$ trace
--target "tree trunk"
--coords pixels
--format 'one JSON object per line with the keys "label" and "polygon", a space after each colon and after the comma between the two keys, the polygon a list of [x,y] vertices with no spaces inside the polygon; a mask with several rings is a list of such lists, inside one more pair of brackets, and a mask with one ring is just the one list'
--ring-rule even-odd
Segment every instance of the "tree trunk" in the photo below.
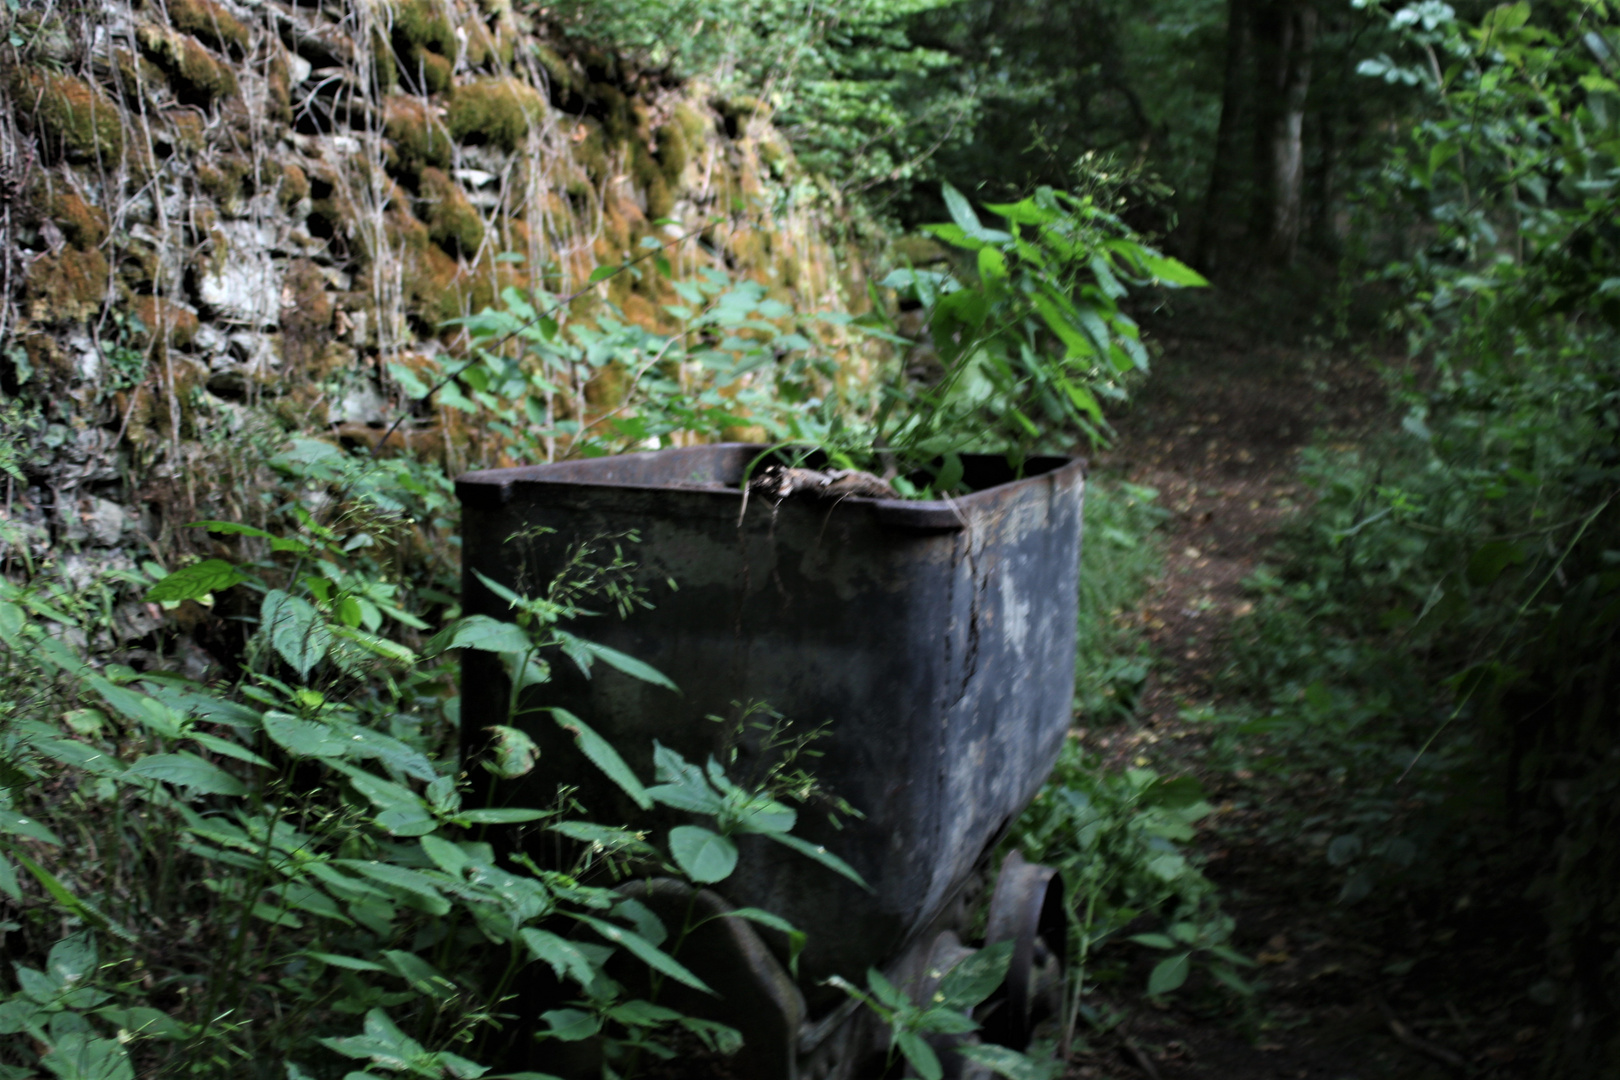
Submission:
{"label": "tree trunk", "polygon": [[1256,185],[1251,217],[1251,235],[1264,238],[1266,260],[1279,267],[1292,263],[1301,231],[1304,166],[1303,130],[1317,15],[1314,8],[1299,0],[1270,0],[1256,9],[1254,23],[1258,101],[1254,151]]}
{"label": "tree trunk", "polygon": [[1335,102],[1319,99],[1317,108],[1312,114],[1313,142],[1315,146],[1314,159],[1307,164],[1306,183],[1309,221],[1306,230],[1309,245],[1325,253],[1335,254],[1340,243],[1334,215],[1334,178],[1337,161],[1338,110]]}
{"label": "tree trunk", "polygon": [[1248,71],[1252,49],[1252,0],[1227,0],[1228,18],[1222,103],[1215,143],[1209,183],[1205,195],[1194,252],[1194,262],[1207,273],[1213,273],[1227,242],[1242,237],[1230,237],[1234,194],[1242,169],[1240,158],[1240,133],[1249,121],[1250,81]]}

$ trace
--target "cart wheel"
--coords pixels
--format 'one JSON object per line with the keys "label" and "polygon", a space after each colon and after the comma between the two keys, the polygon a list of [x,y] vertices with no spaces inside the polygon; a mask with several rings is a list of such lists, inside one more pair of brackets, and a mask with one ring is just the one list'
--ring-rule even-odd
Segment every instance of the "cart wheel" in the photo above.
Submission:
{"label": "cart wheel", "polygon": [[990,905],[985,938],[986,946],[1010,940],[1015,944],[1003,991],[981,1011],[984,1040],[1022,1051],[1027,1046],[1037,1023],[1056,1010],[1066,961],[1067,921],[1062,882],[1055,869],[1026,861],[1017,851],[1010,852],[1002,864]]}

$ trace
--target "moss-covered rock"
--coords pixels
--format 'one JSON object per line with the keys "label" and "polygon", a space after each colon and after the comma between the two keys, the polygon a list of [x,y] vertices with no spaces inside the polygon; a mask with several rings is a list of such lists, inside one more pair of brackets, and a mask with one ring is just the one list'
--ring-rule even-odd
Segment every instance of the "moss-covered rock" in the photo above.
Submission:
{"label": "moss-covered rock", "polygon": [[58,253],[41,256],[29,265],[24,291],[29,318],[38,324],[85,322],[99,309],[108,292],[110,273],[108,261],[99,250],[63,247]]}
{"label": "moss-covered rock", "polygon": [[450,166],[452,140],[448,129],[438,116],[436,110],[420,98],[408,95],[391,95],[384,103],[385,135],[391,141],[394,151],[393,167],[398,174],[416,178],[426,166],[444,170]]}
{"label": "moss-covered rock", "polygon": [[545,98],[531,86],[516,78],[506,77],[479,80],[457,88],[449,103],[448,127],[453,138],[473,144],[486,143],[508,151],[515,151],[523,145],[530,127],[544,115],[547,105]]}
{"label": "moss-covered rock", "polygon": [[201,324],[196,312],[158,296],[142,295],[134,297],[131,303],[132,310],[145,329],[144,342],[155,341],[164,347],[187,348],[192,346]]}
{"label": "moss-covered rock", "polygon": [[420,181],[422,216],[428,225],[430,238],[450,253],[471,257],[478,251],[484,239],[484,225],[481,217],[459,185],[438,168],[428,167],[422,170]]}
{"label": "moss-covered rock", "polygon": [[282,280],[281,349],[288,376],[296,378],[310,374],[309,367],[318,360],[330,340],[334,308],[327,291],[325,278],[314,263],[305,259],[295,259],[289,263]]}
{"label": "moss-covered rock", "polygon": [[439,0],[401,0],[390,7],[392,37],[398,42],[402,54],[408,49],[428,49],[444,56],[454,56],[457,51],[457,41],[447,5]]}
{"label": "moss-covered rock", "polygon": [[647,215],[651,220],[669,217],[674,207],[674,197],[669,183],[659,163],[645,146],[638,141],[633,144],[631,171],[645,198]]}
{"label": "moss-covered rock", "polygon": [[214,199],[225,213],[233,215],[240,212],[246,181],[253,171],[253,162],[241,154],[228,154],[219,158],[215,164],[201,163],[196,166],[194,175],[200,188]]}
{"label": "moss-covered rock", "polygon": [[125,149],[125,117],[119,106],[84,80],[16,65],[3,78],[20,110],[33,120],[47,153],[53,156],[62,152],[76,160],[97,160],[110,164],[121,158]]}
{"label": "moss-covered rock", "polygon": [[284,207],[290,208],[309,196],[311,188],[307,175],[296,162],[282,162],[281,169],[279,199]]}
{"label": "moss-covered rock", "polygon": [[660,127],[656,133],[656,158],[666,183],[673,187],[679,185],[686,167],[692,158],[692,142],[687,133],[685,124],[677,119]]}
{"label": "moss-covered rock", "polygon": [[179,148],[191,154],[200,153],[204,148],[206,143],[207,127],[205,118],[193,109],[178,108],[169,110],[164,115],[176,144]]}
{"label": "moss-covered rock", "polygon": [[104,210],[89,204],[76,192],[60,188],[53,192],[48,201],[48,213],[50,218],[58,227],[68,242],[82,249],[97,248],[106,237],[108,229],[108,219]]}
{"label": "moss-covered rock", "polygon": [[419,90],[437,93],[450,89],[453,79],[453,59],[458,53],[458,43],[447,5],[440,0],[401,0],[389,8],[391,23],[390,38],[400,75],[410,85]]}
{"label": "moss-covered rock", "polygon": [[209,105],[221,99],[235,96],[238,91],[237,78],[229,65],[214,58],[206,47],[194,36],[146,24],[137,30],[137,39],[149,57],[167,73],[178,97],[185,102],[202,105]]}
{"label": "moss-covered rock", "polygon": [[170,21],[178,29],[197,38],[215,48],[239,56],[245,55],[251,49],[251,36],[248,28],[214,0],[165,0]]}
{"label": "moss-covered rock", "polygon": [[533,47],[533,55],[546,73],[549,90],[553,99],[560,104],[580,88],[580,81],[578,76],[561,55],[543,43],[536,42]]}

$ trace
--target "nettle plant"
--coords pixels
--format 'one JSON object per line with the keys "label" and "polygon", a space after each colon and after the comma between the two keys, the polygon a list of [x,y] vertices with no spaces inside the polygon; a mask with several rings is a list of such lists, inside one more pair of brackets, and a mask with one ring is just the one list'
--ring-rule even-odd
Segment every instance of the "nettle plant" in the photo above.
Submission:
{"label": "nettle plant", "polygon": [[1051,779],[1012,828],[1012,841],[1029,857],[1056,867],[1063,877],[1068,904],[1075,917],[1070,925],[1072,962],[1068,978],[1065,1031],[1083,1019],[1096,1028],[1110,1027],[1110,1021],[1084,1002],[1089,984],[1120,978],[1118,967],[1099,962],[1098,952],[1145,915],[1159,928],[1127,936],[1130,943],[1164,954],[1152,967],[1145,989],[1149,997],[1158,998],[1181,989],[1196,969],[1203,969],[1220,985],[1246,998],[1255,990],[1237,971],[1255,964],[1229,946],[1235,921],[1221,911],[1216,889],[1183,847],[1196,837],[1195,824],[1212,810],[1193,777],[1166,778],[1149,769],[1135,768],[1114,775],[1099,768],[1075,741],[1067,742]]}
{"label": "nettle plant", "polygon": [[[454,322],[467,334],[471,355],[452,371],[390,369],[408,398],[476,415],[513,460],[535,462],[747,437],[775,446],[820,450],[831,466],[881,472],[905,498],[962,492],[962,452],[1004,453],[1017,472],[1030,454],[1066,451],[1107,441],[1102,401],[1124,398],[1128,379],[1149,367],[1139,327],[1121,305],[1130,286],[1175,288],[1207,285],[1196,272],[1150,247],[1096,197],[1042,188],[1017,203],[988,205],[1006,227],[985,227],[960,191],[944,186],[953,221],[926,230],[964,256],[953,269],[896,269],[881,284],[925,311],[932,362],[907,365],[896,352],[917,344],[897,334],[880,295],[867,315],[796,312],[761,286],[709,267],[692,279],[675,280],[659,240],[645,239],[646,252],[621,266],[600,268],[592,281],[651,270],[669,279],[681,302],[663,308],[675,329],[654,331],[622,317],[612,306],[590,318],[567,319],[568,305],[578,297],[504,290],[501,306]],[[886,369],[865,353],[864,340],[891,347]],[[863,386],[847,367],[852,362],[872,367],[877,377]],[[612,400],[587,401],[588,383]]]}
{"label": "nettle plant", "polygon": [[[499,307],[447,323],[465,332],[470,354],[448,373],[438,366],[418,373],[395,363],[390,371],[410,401],[455,409],[478,419],[478,426],[499,438],[503,453],[518,462],[538,462],[718,440],[750,430],[774,441],[825,442],[838,407],[839,353],[847,356],[860,347],[859,332],[840,333],[856,321],[843,315],[800,316],[760,285],[708,267],[692,278],[676,280],[661,243],[648,237],[644,253],[623,265],[598,269],[591,286],[618,274],[656,273],[668,279],[681,302],[663,307],[672,330],[650,329],[627,318],[609,302],[593,316],[569,318],[570,306],[584,291],[564,296],[506,288]],[[593,385],[609,400],[587,400],[587,386]]]}
{"label": "nettle plant", "polygon": [[[628,873],[670,875],[698,886],[724,880],[735,864],[734,834],[762,833],[852,877],[847,865],[790,835],[796,815],[768,791],[739,787],[714,762],[701,769],[658,746],[656,785],[643,785],[628,762],[577,716],[555,714],[590,760],[637,801],[682,807],[701,820],[653,838],[590,822],[570,798],[536,809],[468,805],[468,778],[457,758],[453,658],[458,649],[490,650],[532,686],[559,656],[588,669],[596,660],[667,685],[661,673],[561,628],[590,614],[584,603],[636,604],[621,543],[587,545],[539,598],[510,594],[514,621],[456,617],[427,640],[423,589],[387,579],[389,533],[432,505],[397,501],[399,468],[306,442],[276,461],[293,498],[273,516],[285,529],[201,522],[238,545],[239,557],[203,560],[170,573],[149,565],[140,584],[151,603],[185,605],[257,595],[257,619],[234,677],[208,685],[172,672],[93,661],[85,646],[109,608],[46,576],[0,589],[0,888],[17,987],[0,995],[0,1077],[123,1078],[221,1073],[306,1078],[491,1076],[487,1060],[510,1039],[512,989],[532,965],[545,965],[575,996],[541,1017],[541,1039],[596,1040],[621,1077],[668,1050],[678,1032],[723,1053],[739,1045],[739,1033],[657,1004],[663,980],[709,989],[678,957],[691,926],[667,927],[644,905],[614,888]],[[567,856],[550,864],[497,852],[491,828],[558,837]],[[493,729],[491,767],[509,777],[533,767],[535,745],[515,729]],[[625,961],[651,972],[651,994],[637,998],[608,972]],[[793,928],[765,911],[729,913],[767,925],[802,943]]]}
{"label": "nettle plant", "polygon": [[1208,284],[1198,273],[1150,247],[1095,197],[1043,187],[1016,203],[986,205],[1004,227],[985,226],[965,196],[947,184],[942,190],[953,222],[926,226],[925,231],[964,255],[951,269],[899,268],[882,283],[923,308],[936,363],[922,377],[902,377],[886,386],[870,428],[871,445],[929,472],[935,492],[951,492],[961,483],[960,451],[1004,453],[1016,470],[1028,455],[1103,444],[1107,429],[1101,401],[1125,397],[1128,377],[1148,370],[1149,360],[1137,323],[1120,306],[1130,286],[1188,287]]}

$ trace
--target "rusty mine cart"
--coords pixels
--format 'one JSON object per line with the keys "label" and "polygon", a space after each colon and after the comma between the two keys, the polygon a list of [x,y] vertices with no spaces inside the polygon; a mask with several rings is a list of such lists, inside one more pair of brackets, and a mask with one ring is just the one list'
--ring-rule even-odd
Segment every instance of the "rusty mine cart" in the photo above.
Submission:
{"label": "rusty mine cart", "polygon": [[[848,861],[869,890],[784,847],[741,835],[738,869],[711,890],[663,878],[624,886],[670,923],[690,912],[753,906],[778,915],[808,935],[795,978],[788,973],[786,936],[735,918],[711,920],[684,942],[678,958],[718,993],[659,1000],[741,1029],[747,1039],[731,1074],[766,1080],[840,1080],[875,1075],[888,1035],[827,979],[836,974],[860,985],[872,965],[917,995],[970,949],[957,938],[984,888],[992,850],[1047,777],[1071,724],[1084,466],[1078,459],[1032,458],[1017,479],[1001,457],[963,455],[968,496],[942,501],[745,497],[743,482],[761,447],[715,445],[469,473],[456,482],[464,513],[464,592],[466,613],[509,618],[509,608],[477,576],[532,593],[557,576],[578,544],[636,531],[634,579],[654,602],[622,619],[596,619],[581,633],[665,672],[678,692],[598,666],[590,678],[562,663],[536,691],[536,703],[567,708],[612,742],[640,772],[656,739],[697,764],[730,751],[743,767],[761,750],[748,730],[712,721],[759,701],[803,727],[825,726],[809,768],[821,784],[860,812],[834,825],[824,813],[802,812],[795,833]],[[1013,940],[1013,961],[1003,988],[975,1012],[984,1039],[1024,1049],[1066,950],[1062,888],[1052,872],[1014,855],[1005,859],[991,899],[983,943]],[[644,811],[595,769],[557,725],[516,719],[541,747],[536,769],[517,780],[489,781],[492,804],[547,806],[565,783],[596,818],[658,832],[691,820],[665,807]],[[464,661],[462,711],[466,761],[481,751],[487,726],[506,723],[511,684],[498,656],[470,651]],[[972,1064],[947,1053],[948,1075],[974,1076]]]}

